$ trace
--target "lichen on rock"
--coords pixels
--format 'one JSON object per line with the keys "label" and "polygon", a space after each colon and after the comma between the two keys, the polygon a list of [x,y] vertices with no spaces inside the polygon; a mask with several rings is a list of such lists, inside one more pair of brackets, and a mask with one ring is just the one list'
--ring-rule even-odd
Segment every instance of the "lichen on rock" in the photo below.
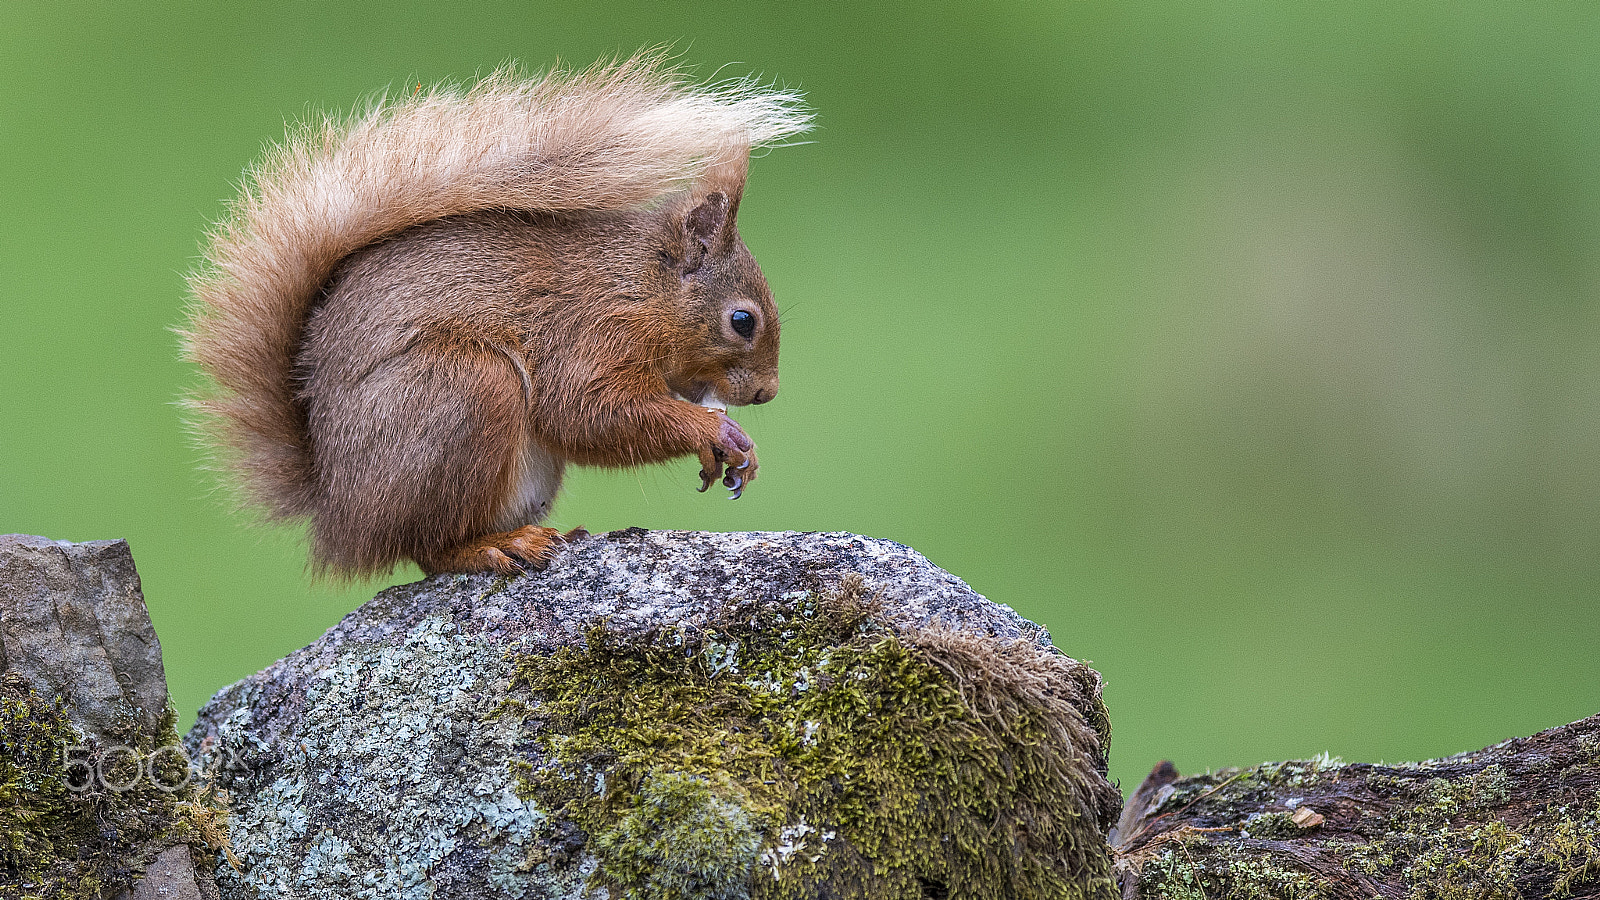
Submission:
{"label": "lichen on rock", "polygon": [[188,742],[212,764],[233,805],[232,840],[242,871],[222,873],[225,897],[374,898],[448,896],[452,898],[1061,897],[1113,895],[1103,831],[1118,798],[1105,779],[1106,720],[1096,673],[1054,650],[1040,630],[900,545],[849,535],[648,533],[630,529],[564,547],[548,571],[517,578],[442,576],[384,592],[305,649],[221,693],[203,710]]}
{"label": "lichen on rock", "polygon": [[387,644],[351,650],[304,674],[302,712],[288,740],[273,740],[251,729],[262,704],[270,704],[271,685],[246,682],[228,700],[238,705],[209,731],[203,754],[221,768],[217,779],[236,800],[231,832],[233,850],[242,863],[240,872],[220,872],[224,895],[268,897],[315,896],[362,898],[424,897],[481,873],[482,890],[523,897],[522,868],[545,820],[543,810],[516,797],[514,780],[505,763],[520,735],[514,723],[493,714],[508,671],[500,650],[460,640],[458,628],[444,616],[428,616],[408,627]]}

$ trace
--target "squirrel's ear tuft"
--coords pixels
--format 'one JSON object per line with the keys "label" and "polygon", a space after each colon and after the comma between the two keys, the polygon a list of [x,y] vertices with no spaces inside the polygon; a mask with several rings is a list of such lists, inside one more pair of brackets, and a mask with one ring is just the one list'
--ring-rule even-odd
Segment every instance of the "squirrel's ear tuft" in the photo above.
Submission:
{"label": "squirrel's ear tuft", "polygon": [[682,226],[685,251],[682,270],[687,274],[698,269],[706,256],[717,246],[730,220],[730,210],[727,196],[719,191],[707,195],[683,217]]}

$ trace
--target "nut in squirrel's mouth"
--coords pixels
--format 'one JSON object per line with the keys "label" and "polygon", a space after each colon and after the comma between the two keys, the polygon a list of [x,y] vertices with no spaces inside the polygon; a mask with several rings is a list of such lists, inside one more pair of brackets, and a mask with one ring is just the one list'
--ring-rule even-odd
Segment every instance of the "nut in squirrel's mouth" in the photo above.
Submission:
{"label": "nut in squirrel's mouth", "polygon": [[697,400],[689,398],[675,392],[671,395],[676,399],[686,402],[693,403],[702,407],[726,412],[728,404],[722,400],[714,393],[707,391]]}
{"label": "nut in squirrel's mouth", "polygon": [[712,384],[702,381],[696,381],[681,387],[668,386],[673,398],[685,402],[725,412],[730,404],[719,396]]}

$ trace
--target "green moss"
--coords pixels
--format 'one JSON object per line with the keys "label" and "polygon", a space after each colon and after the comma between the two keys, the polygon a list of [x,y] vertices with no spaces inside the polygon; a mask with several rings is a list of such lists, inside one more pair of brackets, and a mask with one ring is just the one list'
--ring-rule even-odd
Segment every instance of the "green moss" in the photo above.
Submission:
{"label": "green moss", "polygon": [[1289,813],[1271,812],[1252,816],[1245,822],[1244,827],[1252,837],[1263,840],[1285,840],[1300,836],[1304,831],[1293,822]]}
{"label": "green moss", "polygon": [[602,861],[603,878],[614,884],[631,886],[623,896],[670,898],[674,900],[730,900],[748,896],[746,882],[762,842],[744,792],[726,779],[714,785],[706,778],[674,772],[659,772],[648,775],[627,809],[613,826],[595,836],[590,847]]}
{"label": "green moss", "polygon": [[1565,809],[1552,810],[1555,820],[1546,833],[1538,855],[1539,861],[1553,867],[1557,874],[1552,886],[1552,897],[1570,897],[1575,885],[1600,883],[1600,826],[1597,822],[1597,816],[1600,812],[1600,792],[1596,792],[1587,821],[1567,814]]}
{"label": "green moss", "polygon": [[1384,786],[1410,799],[1410,805],[1388,822],[1388,832],[1373,846],[1392,867],[1398,867],[1413,897],[1446,900],[1484,900],[1519,896],[1518,882],[1545,875],[1561,880],[1564,871],[1551,871],[1532,851],[1546,842],[1552,829],[1569,828],[1593,833],[1594,821],[1585,826],[1556,809],[1542,811],[1525,823],[1516,824],[1493,817],[1493,811],[1505,806],[1510,798],[1509,776],[1502,766],[1491,764],[1472,774],[1454,779],[1434,778],[1421,782],[1390,777]]}
{"label": "green moss", "polygon": [[[1494,819],[1450,825],[1446,818],[1415,818],[1404,831],[1385,840],[1393,846],[1414,852],[1404,871],[1413,897],[1467,900],[1522,896],[1515,887],[1520,883],[1549,884],[1547,896],[1555,898],[1572,896],[1573,886],[1600,884],[1600,826],[1595,807],[1579,808],[1556,806],[1537,812],[1529,821],[1519,824]],[[1498,793],[1491,784],[1505,775],[1485,769],[1486,778],[1451,793],[1465,807],[1482,800],[1485,780],[1491,785],[1491,799]]]}
{"label": "green moss", "polygon": [[[961,657],[920,648],[879,626],[857,589],[834,596],[797,598],[793,606],[738,610],[714,631],[673,630],[627,641],[598,626],[582,647],[520,661],[519,680],[538,700],[518,709],[542,754],[521,773],[522,791],[590,835],[587,849],[600,859],[594,881],[627,898],[729,898],[868,897],[897,900],[1115,896],[1096,805],[1103,763],[1063,740],[1058,711],[1018,701]],[[1104,718],[1097,696],[1085,719]]]}
{"label": "green moss", "polygon": [[1437,778],[1430,779],[1423,788],[1421,802],[1412,807],[1410,813],[1420,824],[1435,824],[1463,814],[1491,810],[1505,805],[1510,798],[1508,777],[1502,766],[1492,764],[1469,776],[1452,780]]}
{"label": "green moss", "polygon": [[[1382,882],[1403,884],[1408,896],[1417,900],[1510,900],[1522,897],[1571,897],[1577,888],[1600,884],[1600,794],[1590,802],[1528,811],[1511,808],[1511,776],[1502,766],[1491,764],[1467,775],[1429,778],[1426,763],[1417,769],[1379,770],[1365,777],[1377,795],[1397,797],[1396,812],[1371,815],[1359,831],[1375,836],[1371,842],[1326,841],[1317,853],[1331,865],[1357,871]],[[1193,831],[1173,837],[1142,862],[1142,897],[1317,898],[1324,889],[1312,872],[1296,870],[1294,858],[1284,853],[1264,860],[1261,850],[1238,840],[1238,832],[1226,829],[1216,832]],[[1187,779],[1163,808],[1176,809],[1202,802],[1226,821],[1230,805],[1254,805],[1286,784],[1308,784],[1334,763],[1314,760],[1308,763],[1278,763]],[[1252,840],[1288,841],[1303,833],[1283,810],[1253,814],[1239,823]]]}
{"label": "green moss", "polygon": [[176,841],[167,839],[178,816],[178,803],[187,798],[187,762],[181,753],[151,751],[176,744],[175,717],[170,710],[157,734],[137,746],[93,758],[68,750],[84,743],[81,735],[68,719],[59,700],[40,697],[20,677],[0,678],[0,896],[28,898],[87,898],[127,888],[144,858]]}
{"label": "green moss", "polygon": [[1170,900],[1198,900],[1222,897],[1232,900],[1315,900],[1324,896],[1319,880],[1312,874],[1274,863],[1257,855],[1246,855],[1224,845],[1210,845],[1197,835],[1189,841],[1175,841],[1145,868],[1141,896],[1166,898]]}
{"label": "green moss", "polygon": [[1253,769],[1243,771],[1242,777],[1245,781],[1278,788],[1303,786],[1317,781],[1321,773],[1342,765],[1340,759],[1322,754],[1307,760],[1294,760],[1264,764]]}

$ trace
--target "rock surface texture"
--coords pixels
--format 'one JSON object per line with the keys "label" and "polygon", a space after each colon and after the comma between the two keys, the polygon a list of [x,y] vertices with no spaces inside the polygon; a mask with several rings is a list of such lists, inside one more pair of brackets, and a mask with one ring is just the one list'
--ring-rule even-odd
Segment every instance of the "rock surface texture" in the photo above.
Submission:
{"label": "rock surface texture", "polygon": [[67,542],[26,535],[0,536],[0,638],[5,672],[21,678],[40,696],[63,698],[69,720],[88,737],[106,745],[134,741],[139,733],[154,734],[167,710],[168,698],[160,645],[147,611],[129,548],[125,541]]}
{"label": "rock surface texture", "polygon": [[382,592],[311,645],[217,695],[201,712],[187,745],[214,767],[232,806],[231,842],[240,867],[218,871],[223,896],[238,898],[893,898],[1116,897],[1105,835],[1120,799],[1103,777],[1107,723],[1096,673],[1053,650],[1044,632],[899,544],[846,534],[642,532],[631,528],[564,547],[548,570],[519,577],[440,576]]}
{"label": "rock surface texture", "polygon": [[210,849],[197,835],[211,819],[194,801],[187,763],[176,741],[159,643],[148,615],[128,545],[122,541],[71,543],[24,535],[0,535],[0,799],[0,897],[72,898],[117,896],[187,898],[215,897],[215,886],[203,871],[197,876],[190,852]]}

